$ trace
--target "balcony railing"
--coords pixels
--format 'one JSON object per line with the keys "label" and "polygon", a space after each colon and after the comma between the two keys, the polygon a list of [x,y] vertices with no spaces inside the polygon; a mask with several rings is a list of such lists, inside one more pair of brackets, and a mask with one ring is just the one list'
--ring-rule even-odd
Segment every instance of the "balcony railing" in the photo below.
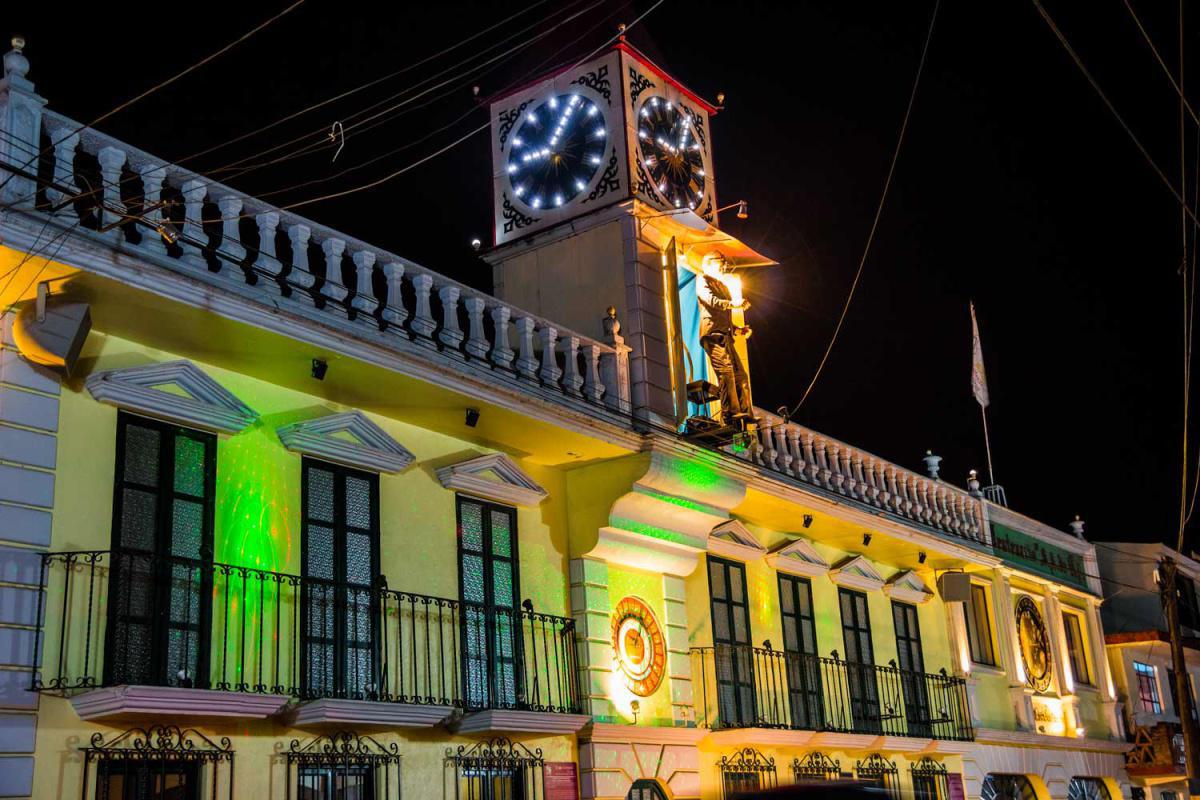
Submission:
{"label": "balcony railing", "polygon": [[694,693],[699,725],[715,730],[752,727],[903,736],[949,740],[972,740],[973,734],[964,679],[944,675],[913,672],[890,666],[865,665],[829,658],[737,645],[721,645],[692,649]]}
{"label": "balcony railing", "polygon": [[903,468],[863,450],[785,419],[757,407],[754,414],[759,418],[756,446],[742,451],[741,455],[772,470],[827,491],[921,524],[941,532],[982,545],[990,546],[990,535],[983,521],[981,499],[950,484]]}
{"label": "balcony railing", "polygon": [[285,695],[300,699],[335,698],[449,706],[465,710],[510,709],[563,713],[581,712],[573,620],[522,609],[496,608],[390,589],[382,581],[375,587],[356,586],[233,565],[118,551],[84,551],[43,554],[40,599],[45,621],[37,636],[33,690],[67,695],[106,686],[131,685],[165,686]]}

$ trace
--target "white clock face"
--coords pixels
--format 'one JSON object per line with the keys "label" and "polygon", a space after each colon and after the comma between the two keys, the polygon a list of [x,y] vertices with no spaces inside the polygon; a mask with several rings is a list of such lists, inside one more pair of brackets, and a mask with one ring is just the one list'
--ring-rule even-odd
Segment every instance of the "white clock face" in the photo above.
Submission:
{"label": "white clock face", "polygon": [[637,134],[643,164],[654,187],[666,202],[678,208],[696,208],[704,199],[706,175],[703,165],[702,145],[696,134],[693,117],[681,106],[663,97],[652,96],[643,105],[637,119]]}
{"label": "white clock face", "polygon": [[523,115],[511,141],[506,168],[514,197],[531,209],[555,208],[569,202],[586,189],[602,165],[608,140],[608,132],[604,116],[593,102],[578,94],[559,94],[550,97]]}

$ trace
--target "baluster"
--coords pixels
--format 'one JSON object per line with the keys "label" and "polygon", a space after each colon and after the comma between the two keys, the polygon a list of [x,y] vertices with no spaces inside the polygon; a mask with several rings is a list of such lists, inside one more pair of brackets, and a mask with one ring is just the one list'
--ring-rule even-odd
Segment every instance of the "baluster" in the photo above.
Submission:
{"label": "baluster", "polygon": [[223,255],[235,265],[239,265],[245,260],[246,250],[240,239],[239,220],[243,205],[242,199],[234,195],[224,195],[218,199],[218,206],[220,210],[222,220],[222,239],[217,248],[219,255]]}
{"label": "baluster", "polygon": [[541,368],[539,374],[542,383],[556,386],[563,373],[557,364],[556,349],[556,343],[558,334],[557,329],[549,325],[545,325],[539,331],[539,336],[542,346]]}
{"label": "baluster", "polygon": [[569,394],[576,396],[581,396],[580,390],[585,381],[579,371],[578,358],[580,340],[578,336],[568,335],[562,339],[565,371],[562,382],[564,390]]}
{"label": "baluster", "polygon": [[536,379],[537,375],[538,362],[534,356],[533,339],[535,321],[529,317],[522,317],[516,321],[520,351],[520,355],[516,362],[518,374],[527,378]]}
{"label": "baluster", "polygon": [[922,479],[921,475],[913,474],[911,478],[911,487],[909,492],[912,503],[912,507],[910,515],[914,520],[920,521],[923,517],[924,511],[923,499],[921,491]]}
{"label": "baluster", "polygon": [[269,275],[275,288],[279,288],[278,279],[283,267],[276,255],[275,237],[279,222],[279,214],[274,211],[268,211],[256,215],[255,219],[258,231],[258,253],[254,263],[254,267]]}
{"label": "baluster", "polygon": [[942,499],[942,486],[935,484],[931,487],[932,491],[932,500],[934,507],[934,513],[931,521],[934,526],[942,527],[945,515]]}
{"label": "baluster", "polygon": [[858,482],[852,468],[852,452],[849,446],[844,446],[841,451],[841,471],[845,476],[845,491],[851,497],[858,498]]}
{"label": "baluster", "polygon": [[897,484],[897,478],[899,471],[894,465],[888,464],[885,471],[887,483],[889,491],[890,505],[890,510],[898,513],[903,502],[903,498],[900,494]]}
{"label": "baluster", "polygon": [[74,176],[74,160],[79,141],[79,133],[73,133],[55,142],[54,149],[55,157],[53,182],[60,188],[46,187],[46,197],[53,206],[64,205],[53,213],[63,214],[72,218],[79,218],[74,202],[67,202],[68,198],[77,195],[79,191]]}
{"label": "baluster", "polygon": [[901,515],[909,516],[912,508],[912,503],[908,490],[911,474],[903,470],[897,470],[898,488],[900,499],[898,510]]}
{"label": "baluster", "polygon": [[509,343],[509,326],[511,310],[508,306],[498,305],[492,308],[491,314],[494,325],[494,342],[489,357],[492,362],[503,369],[511,369],[515,354]]}
{"label": "baluster", "polygon": [[952,517],[952,527],[955,533],[963,533],[963,498],[958,492],[954,492],[951,496],[953,510]]}
{"label": "baluster", "polygon": [[815,451],[820,465],[821,483],[828,489],[833,489],[832,472],[829,467],[828,450],[828,443],[823,437],[817,436],[815,440]]}
{"label": "baluster", "polygon": [[112,227],[107,236],[120,244],[126,241],[122,225],[126,211],[120,196],[121,170],[126,160],[126,154],[124,150],[109,146],[100,149],[97,155],[101,167],[102,199],[100,210],[100,225],[102,229]]}
{"label": "baluster", "polygon": [[793,457],[789,449],[786,434],[785,422],[780,418],[772,422],[770,428],[776,453],[776,459],[777,467],[787,475],[794,475],[791,466]]}
{"label": "baluster", "polygon": [[599,367],[601,356],[601,347],[596,344],[588,344],[584,350],[585,365],[584,382],[584,395],[593,402],[600,403],[605,392],[605,386],[600,382]]}
{"label": "baluster", "polygon": [[483,359],[487,356],[490,346],[484,331],[483,316],[486,305],[485,300],[479,296],[472,295],[464,299],[463,303],[468,315],[469,333],[465,347],[468,354],[476,359]]}
{"label": "baluster", "polygon": [[154,230],[144,230],[140,244],[149,251],[161,255],[167,255],[167,249],[161,232],[164,228],[162,210],[158,206],[161,201],[161,191],[166,175],[166,168],[160,165],[145,164],[140,167],[139,172],[142,182],[142,197],[143,219],[152,225]]}
{"label": "baluster", "polygon": [[325,258],[325,278],[319,292],[330,302],[339,305],[344,301],[348,294],[348,290],[342,283],[342,260],[345,250],[346,242],[340,238],[330,237],[321,241],[321,248]]}
{"label": "baluster", "polygon": [[438,339],[455,354],[464,339],[458,320],[458,302],[461,291],[458,286],[446,285],[439,288],[438,295],[443,305],[443,319],[441,329],[438,335]]}
{"label": "baluster", "polygon": [[415,313],[410,323],[410,328],[421,337],[431,338],[436,328],[436,323],[431,314],[430,295],[433,283],[433,277],[425,273],[419,273],[412,276],[411,280],[416,298]]}
{"label": "baluster", "polygon": [[799,478],[804,478],[807,465],[805,461],[800,436],[800,428],[788,422],[784,427],[792,468],[792,474]]}
{"label": "baluster", "polygon": [[862,453],[856,451],[854,454],[851,468],[857,490],[857,496],[865,502],[869,502],[869,495],[871,487],[866,481],[863,466],[864,457]]}
{"label": "baluster", "polygon": [[352,256],[352,260],[355,266],[356,276],[356,285],[355,294],[351,302],[352,307],[363,314],[369,316],[373,314],[379,305],[374,295],[373,286],[373,278],[376,259],[375,253],[368,251],[357,251]]}
{"label": "baluster", "polygon": [[819,466],[816,459],[815,440],[815,436],[811,431],[803,430],[803,445],[804,459],[807,469],[807,478],[810,483],[815,483],[819,472]]}
{"label": "baluster", "polygon": [[867,455],[863,458],[862,466],[866,488],[865,493],[865,499],[873,505],[879,505],[879,487],[877,479],[875,467],[876,461],[874,457]]}
{"label": "baluster", "polygon": [[308,251],[311,229],[305,224],[293,224],[288,227],[287,232],[292,250],[291,269],[287,276],[287,282],[291,283],[302,289],[311,289],[315,283],[315,277],[312,273],[309,264]]}
{"label": "baluster", "polygon": [[754,454],[754,460],[772,470],[778,470],[776,459],[778,454],[774,447],[773,437],[770,431],[770,427],[774,422],[776,418],[763,414],[763,425],[757,428],[755,438],[758,445]]}
{"label": "baluster", "polygon": [[199,268],[207,268],[204,252],[210,241],[202,223],[204,201],[207,194],[207,185],[201,179],[191,179],[183,183],[181,190],[185,203],[185,218],[182,237],[179,243],[183,251],[183,261],[191,266]]}
{"label": "baluster", "polygon": [[402,291],[402,281],[405,270],[404,264],[397,262],[390,262],[383,267],[387,285],[387,300],[382,312],[383,319],[399,330],[408,317],[407,310],[404,305]]}

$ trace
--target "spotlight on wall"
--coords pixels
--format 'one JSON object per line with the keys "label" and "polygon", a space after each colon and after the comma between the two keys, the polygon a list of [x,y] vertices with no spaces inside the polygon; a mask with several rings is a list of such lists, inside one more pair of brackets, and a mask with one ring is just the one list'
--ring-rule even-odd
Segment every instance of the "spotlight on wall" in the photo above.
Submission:
{"label": "spotlight on wall", "polygon": [[743,220],[748,218],[748,203],[744,200],[738,201],[737,208],[736,217]]}
{"label": "spotlight on wall", "polygon": [[634,719],[633,724],[637,725],[637,718],[640,711],[640,702],[636,699],[631,701],[630,707]]}
{"label": "spotlight on wall", "polygon": [[868,532],[864,532],[862,540],[863,547],[869,546],[871,542],[872,538],[872,534]]}
{"label": "spotlight on wall", "polygon": [[318,380],[324,380],[328,369],[328,365],[325,359],[313,358],[311,364],[311,376]]}
{"label": "spotlight on wall", "polygon": [[927,554],[923,551],[918,552],[918,560],[919,564],[924,564],[927,558]]}
{"label": "spotlight on wall", "polygon": [[481,249],[482,244],[481,240],[477,237],[471,239],[471,246],[473,250],[478,251]]}
{"label": "spotlight on wall", "polygon": [[803,528],[807,529],[812,526],[813,520],[813,515],[809,514],[805,514],[803,517]]}
{"label": "spotlight on wall", "polygon": [[465,424],[469,427],[473,428],[477,426],[480,417],[480,413],[477,409],[471,408],[467,408],[465,412]]}

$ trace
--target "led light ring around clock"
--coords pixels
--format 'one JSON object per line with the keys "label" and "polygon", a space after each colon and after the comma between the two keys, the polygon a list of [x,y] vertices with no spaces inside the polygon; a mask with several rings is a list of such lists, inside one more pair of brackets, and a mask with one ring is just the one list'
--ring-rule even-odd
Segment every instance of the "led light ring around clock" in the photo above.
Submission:
{"label": "led light ring around clock", "polygon": [[705,149],[693,122],[699,116],[677,101],[656,95],[646,99],[638,112],[636,122],[638,143],[642,162],[655,188],[662,196],[664,202],[677,208],[687,207],[694,210],[703,204],[707,182],[707,174],[704,163]]}
{"label": "led light ring around clock", "polygon": [[615,662],[629,690],[639,696],[645,697],[654,693],[660,685],[665,673],[666,658],[665,643],[661,628],[652,611],[641,599],[632,596],[622,599],[616,606],[612,614],[612,642]]}
{"label": "led light ring around clock", "polygon": [[535,212],[564,206],[585,191],[599,173],[609,151],[609,128],[601,102],[583,87],[572,87],[573,91],[549,94],[529,104],[509,142],[505,163],[507,177],[516,201]]}
{"label": "led light ring around clock", "polygon": [[[1038,692],[1045,692],[1050,686],[1052,661],[1045,624],[1036,603],[1028,596],[1023,595],[1016,603],[1016,620],[1022,660],[1028,684]],[[1033,667],[1036,655],[1035,648],[1040,652],[1042,660],[1041,670],[1035,674]]]}

